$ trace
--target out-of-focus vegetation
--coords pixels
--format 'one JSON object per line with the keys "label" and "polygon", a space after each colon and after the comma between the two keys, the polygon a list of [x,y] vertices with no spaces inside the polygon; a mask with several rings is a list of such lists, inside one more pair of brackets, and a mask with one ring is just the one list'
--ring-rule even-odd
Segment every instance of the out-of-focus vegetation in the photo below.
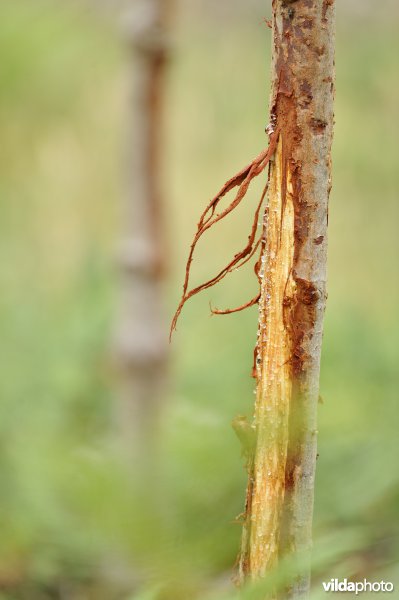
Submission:
{"label": "out-of-focus vegetation", "polygon": [[[256,309],[229,317],[208,319],[208,300],[221,307],[238,304],[252,296],[257,283],[251,271],[232,274],[230,281],[194,299],[184,310],[173,344],[172,386],[165,395],[159,473],[149,474],[146,489],[136,490],[126,458],[122,458],[115,426],[109,342],[115,310],[114,246],[119,232],[119,208],[123,192],[123,150],[127,105],[128,64],[117,30],[96,6],[47,0],[2,0],[0,7],[0,149],[1,345],[0,372],[0,600],[69,599],[73,600],[234,598],[230,580],[241,529],[232,520],[242,510],[246,477],[230,423],[236,413],[251,414],[254,386],[249,374],[256,331]],[[397,239],[399,174],[397,153],[399,89],[397,76],[399,47],[397,9],[386,7],[376,16],[364,3],[338,3],[336,131],[334,150],[334,181],[330,213],[329,297],[323,353],[315,524],[315,597],[321,596],[320,581],[345,575],[389,580],[399,585],[398,554],[399,475],[397,470],[398,306]],[[166,225],[170,240],[170,276],[165,295],[166,312],[170,314],[178,298],[186,253],[200,209],[217,188],[266,144],[264,129],[267,112],[270,33],[261,18],[270,15],[259,0],[237,10],[226,2],[213,13],[199,14],[195,3],[183,3],[176,25],[176,46],[168,85],[165,187],[168,204]],[[244,244],[257,190],[239,215],[204,239],[194,266],[198,280],[218,271],[230,254]]]}

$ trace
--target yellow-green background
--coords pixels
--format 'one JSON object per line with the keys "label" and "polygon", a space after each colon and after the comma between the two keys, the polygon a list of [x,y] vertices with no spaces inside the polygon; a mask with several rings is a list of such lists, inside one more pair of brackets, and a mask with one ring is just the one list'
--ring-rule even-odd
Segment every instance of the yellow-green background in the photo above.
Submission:
{"label": "yellow-green background", "polygon": [[[257,283],[251,270],[232,274],[230,281],[195,298],[184,310],[171,350],[173,359],[160,436],[162,468],[157,480],[158,496],[152,503],[145,490],[137,491],[126,463],[118,457],[117,432],[112,424],[115,402],[109,356],[110,338],[116,314],[117,279],[114,259],[120,224],[128,111],[129,65],[111,2],[1,0],[0,15],[0,600],[136,600],[230,599],[229,578],[238,548],[240,528],[231,522],[244,506],[245,473],[230,423],[236,413],[251,415],[253,382],[249,377],[257,323],[256,309],[228,317],[209,319],[208,300],[221,307],[239,304],[253,296]],[[398,201],[399,11],[394,4],[337,0],[337,85],[333,183],[330,207],[329,290],[322,363],[318,466],[315,513],[315,596],[322,597],[320,580],[355,575],[399,584],[398,553],[398,368]],[[169,275],[164,294],[165,316],[170,316],[178,299],[187,249],[201,209],[221,184],[265,146],[269,88],[270,31],[261,20],[270,16],[270,2],[193,2],[178,2],[174,27],[174,50],[167,84],[164,181],[169,247]],[[196,258],[194,279],[200,281],[218,271],[231,253],[244,245],[257,195],[256,185],[240,212],[203,241]]]}

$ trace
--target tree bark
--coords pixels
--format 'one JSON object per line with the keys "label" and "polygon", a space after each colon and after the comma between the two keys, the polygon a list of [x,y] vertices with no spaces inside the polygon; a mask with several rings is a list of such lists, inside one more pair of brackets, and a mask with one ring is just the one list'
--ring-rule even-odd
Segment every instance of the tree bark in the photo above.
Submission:
{"label": "tree bark", "polygon": [[124,213],[124,233],[119,252],[119,263],[121,274],[121,299],[115,339],[115,353],[119,376],[119,419],[124,438],[134,453],[136,465],[141,464],[143,470],[151,453],[154,439],[153,433],[160,401],[165,385],[165,371],[168,349],[165,323],[162,308],[162,292],[165,252],[162,225],[163,204],[161,178],[162,118],[165,74],[169,47],[168,38],[169,0],[146,0],[142,2],[133,3],[131,11],[125,15],[123,25],[131,54],[131,71],[133,75],[133,84],[130,99],[130,111],[127,200]]}
{"label": "tree bark", "polygon": [[273,0],[272,85],[269,133],[279,131],[277,148],[269,169],[269,200],[264,219],[266,242],[261,262],[261,290],[256,364],[257,376],[257,392],[253,425],[257,438],[255,455],[250,468],[239,570],[239,580],[257,580],[264,577],[282,564],[283,559],[293,560],[298,565],[283,594],[283,598],[303,598],[308,596],[310,581],[310,559],[317,437],[317,416],[322,330],[326,299],[327,233],[333,123],[335,0]]}

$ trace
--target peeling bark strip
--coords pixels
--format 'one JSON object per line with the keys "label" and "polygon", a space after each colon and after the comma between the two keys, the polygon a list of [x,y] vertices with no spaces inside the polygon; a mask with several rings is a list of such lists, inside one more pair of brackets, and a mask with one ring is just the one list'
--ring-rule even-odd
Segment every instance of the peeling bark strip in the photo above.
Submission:
{"label": "peeling bark strip", "polygon": [[259,324],[257,350],[257,393],[254,419],[257,435],[255,456],[249,474],[245,518],[239,566],[239,579],[257,580],[268,574],[286,557],[300,561],[302,566],[288,583],[284,598],[305,598],[309,591],[309,566],[303,567],[308,560],[311,543],[317,429],[316,422],[319,391],[319,376],[323,318],[326,298],[326,267],[328,204],[330,185],[330,163],[333,122],[334,70],[334,0],[273,0],[273,49],[271,111],[271,127],[280,134],[274,160],[269,167],[269,205],[267,215],[267,239],[262,252],[260,277],[262,282],[259,304]]}
{"label": "peeling bark strip", "polygon": [[[264,231],[259,239],[255,241],[259,216],[267,191],[267,184],[256,209],[252,226],[247,245],[240,251],[234,255],[233,259],[213,278],[198,286],[189,290],[189,283],[192,263],[195,249],[200,239],[205,232],[233,211],[243,200],[253,179],[260,175],[266,168],[274,154],[279,136],[279,132],[277,128],[270,136],[270,142],[268,148],[263,151],[248,165],[227,181],[219,192],[209,203],[203,212],[198,223],[197,230],[192,243],[186,265],[186,271],[181,300],[173,317],[170,329],[170,339],[176,327],[178,319],[185,304],[190,298],[204,290],[214,286],[235,269],[240,268],[252,258],[258,248],[265,243]],[[257,303],[260,295],[259,293],[256,297],[238,308],[225,310],[211,309],[212,314],[229,314],[243,310]],[[215,214],[219,203],[225,195],[238,186],[235,198],[226,208],[219,213]]]}

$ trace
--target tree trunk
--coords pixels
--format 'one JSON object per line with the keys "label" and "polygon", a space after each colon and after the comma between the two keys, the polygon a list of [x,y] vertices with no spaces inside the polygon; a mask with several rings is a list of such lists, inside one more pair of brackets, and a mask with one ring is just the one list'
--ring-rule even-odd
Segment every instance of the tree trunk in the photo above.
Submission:
{"label": "tree trunk", "polygon": [[279,132],[278,144],[269,169],[269,200],[264,219],[266,242],[261,262],[261,289],[257,351],[257,392],[254,419],[257,440],[255,454],[250,469],[239,571],[240,580],[259,580],[282,564],[282,559],[293,560],[298,565],[283,594],[284,598],[303,598],[308,596],[310,580],[310,559],[317,436],[317,415],[322,329],[326,298],[326,267],[328,208],[333,122],[334,72],[334,0],[273,0],[272,88],[269,133]]}
{"label": "tree trunk", "polygon": [[134,79],[130,100],[131,123],[129,127],[128,196],[125,208],[124,223],[125,230],[119,254],[119,262],[122,275],[120,308],[116,332],[115,351],[119,374],[120,400],[119,404],[120,422],[124,437],[134,454],[136,465],[141,464],[143,468],[151,453],[154,439],[153,433],[161,397],[164,392],[166,359],[168,346],[161,302],[165,251],[162,227],[161,146],[162,118],[164,78],[168,54],[167,24],[170,5],[169,0],[147,0],[133,4],[132,11],[126,15],[123,23],[131,55],[131,69]]}

